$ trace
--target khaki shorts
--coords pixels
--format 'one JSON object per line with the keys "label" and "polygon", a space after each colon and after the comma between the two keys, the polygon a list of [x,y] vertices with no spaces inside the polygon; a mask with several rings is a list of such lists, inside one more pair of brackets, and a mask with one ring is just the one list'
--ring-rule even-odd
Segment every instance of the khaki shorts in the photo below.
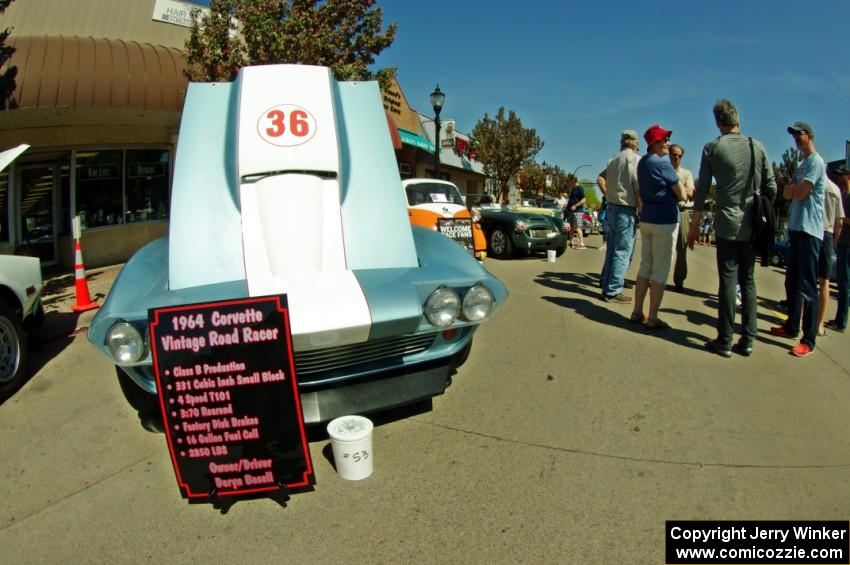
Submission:
{"label": "khaki shorts", "polygon": [[641,240],[641,261],[638,273],[638,277],[662,284],[666,284],[675,253],[675,247],[679,224],[653,224],[640,222]]}

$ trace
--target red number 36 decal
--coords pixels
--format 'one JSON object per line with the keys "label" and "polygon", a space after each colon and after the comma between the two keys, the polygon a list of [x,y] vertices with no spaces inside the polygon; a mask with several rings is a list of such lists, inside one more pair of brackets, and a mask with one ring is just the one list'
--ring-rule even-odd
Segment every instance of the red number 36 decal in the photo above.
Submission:
{"label": "red number 36 decal", "polygon": [[315,135],[317,128],[316,120],[309,111],[299,106],[288,104],[281,104],[272,107],[262,113],[258,119],[257,128],[258,133],[263,140],[271,144],[282,147],[289,147],[301,145],[309,141]]}

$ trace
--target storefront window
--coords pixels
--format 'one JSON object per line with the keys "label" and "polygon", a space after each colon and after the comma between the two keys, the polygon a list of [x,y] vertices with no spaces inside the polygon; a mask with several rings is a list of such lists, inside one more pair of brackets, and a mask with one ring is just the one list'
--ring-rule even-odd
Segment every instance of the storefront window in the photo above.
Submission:
{"label": "storefront window", "polygon": [[77,176],[77,213],[86,227],[96,227],[124,223],[124,210],[122,188],[123,150],[106,150],[104,151],[84,151],[77,154],[76,170]]}
{"label": "storefront window", "polygon": [[155,150],[127,150],[127,162],[126,197],[127,203],[126,222],[143,221],[154,219],[163,219],[167,217],[168,207],[169,152],[165,150],[153,149]]}
{"label": "storefront window", "polygon": [[9,212],[9,177],[8,172],[2,172],[0,175],[0,244],[8,243],[10,239]]}
{"label": "storefront window", "polygon": [[77,153],[77,189],[76,194],[77,214],[82,216],[84,226],[89,228],[167,218],[170,169],[170,152],[163,149],[131,149],[124,150],[81,151]]}

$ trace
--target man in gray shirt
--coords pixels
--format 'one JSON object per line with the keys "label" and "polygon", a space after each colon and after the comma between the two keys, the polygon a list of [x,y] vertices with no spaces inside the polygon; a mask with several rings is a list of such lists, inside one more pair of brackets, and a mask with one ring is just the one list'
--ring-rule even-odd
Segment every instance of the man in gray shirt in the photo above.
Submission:
{"label": "man in gray shirt", "polygon": [[625,274],[631,262],[636,236],[637,210],[640,204],[637,177],[637,164],[639,159],[636,152],[639,146],[638,135],[634,130],[624,130],[621,134],[620,151],[610,159],[605,174],[598,177],[597,182],[607,200],[606,215],[606,252],[601,276],[602,300],[620,303],[630,303],[633,299],[623,293]]}
{"label": "man in gray shirt", "polygon": [[755,186],[772,202],[777,190],[772,168],[762,143],[740,133],[738,110],[729,100],[720,100],[713,107],[714,118],[721,136],[703,146],[698,185],[695,191],[694,211],[688,238],[688,247],[693,250],[708,191],[714,178],[716,185],[714,222],[719,280],[718,303],[717,338],[707,343],[708,350],[727,358],[731,356],[733,327],[736,304],[736,282],[740,285],[742,293],[742,318],[743,334],[733,349],[744,357],[751,354],[754,339],[757,333],[757,310],[754,270],[756,252],[751,242],[752,231],[751,210]]}

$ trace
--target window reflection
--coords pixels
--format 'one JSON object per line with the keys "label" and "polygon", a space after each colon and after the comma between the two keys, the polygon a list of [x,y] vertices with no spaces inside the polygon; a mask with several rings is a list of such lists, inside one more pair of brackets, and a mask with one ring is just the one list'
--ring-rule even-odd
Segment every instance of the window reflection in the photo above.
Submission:
{"label": "window reflection", "polygon": [[81,151],[77,153],[77,213],[82,217],[83,225],[89,228],[168,218],[168,187],[170,172],[170,152],[163,149],[123,150]]}
{"label": "window reflection", "polygon": [[163,219],[167,217],[168,209],[169,152],[164,150],[127,150],[127,175],[126,188],[127,206],[125,222],[143,221],[155,219]]}
{"label": "window reflection", "polygon": [[108,150],[104,151],[82,152],[77,154],[77,212],[82,218],[83,224],[88,227],[95,227],[123,223],[122,165],[123,161],[123,150]]}

